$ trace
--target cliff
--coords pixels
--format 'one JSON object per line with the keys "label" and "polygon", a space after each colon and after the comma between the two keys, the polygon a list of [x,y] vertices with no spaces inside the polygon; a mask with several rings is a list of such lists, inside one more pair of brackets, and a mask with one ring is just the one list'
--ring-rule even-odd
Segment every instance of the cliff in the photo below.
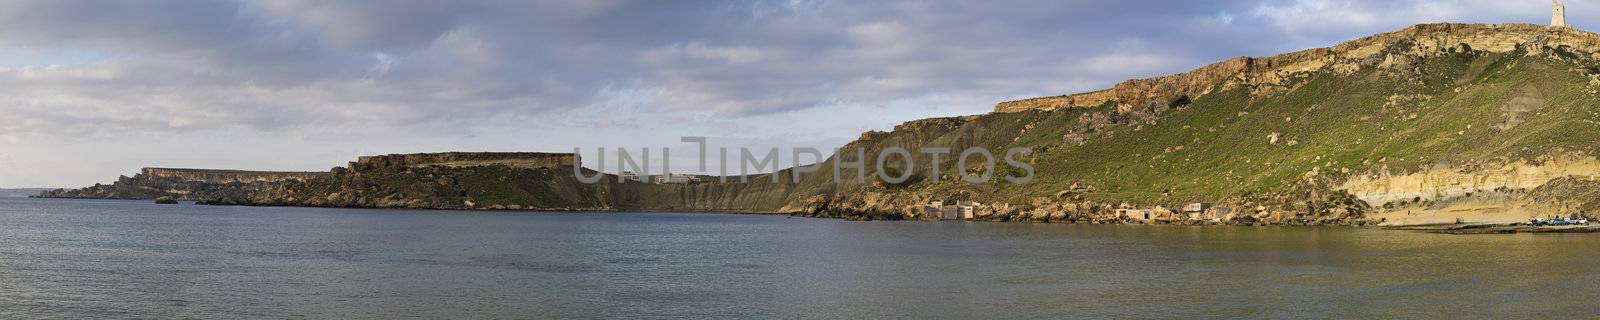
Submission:
{"label": "cliff", "polygon": [[499,165],[522,168],[547,168],[570,167],[579,162],[578,155],[567,153],[507,152],[448,152],[440,153],[396,154],[358,157],[357,161],[349,162],[349,168],[356,171],[369,171],[389,168],[438,166],[443,167],[469,167]]}
{"label": "cliff", "polygon": [[273,187],[288,181],[302,181],[327,176],[328,172],[297,172],[162,168],[142,168],[140,172],[131,177],[125,176],[110,184],[99,184],[89,187],[71,190],[59,189],[40,192],[38,196],[48,198],[142,199],[171,198],[181,200],[199,200],[231,193],[250,192]]}
{"label": "cliff", "polygon": [[[521,169],[568,169],[579,161],[578,156],[569,153],[499,152],[448,152],[442,153],[398,154],[360,157],[349,164],[351,169],[336,168],[330,172],[304,172],[161,168],[144,168],[132,177],[125,176],[110,184],[102,184],[75,190],[60,189],[41,192],[39,197],[64,198],[150,199],[167,197],[182,200],[212,201],[229,198],[237,202],[255,199],[265,203],[280,203],[291,204],[304,203],[309,198],[291,199],[274,199],[274,194],[282,194],[284,190],[308,186],[329,185],[334,182],[353,183],[357,180],[384,176],[377,174],[369,174],[363,177],[361,173],[403,173],[420,169],[461,169],[499,167]],[[375,183],[395,183],[392,181],[376,181]],[[538,179],[550,179],[547,175]]]}
{"label": "cliff", "polygon": [[[1036,151],[1028,160],[1037,168],[1037,180],[1024,185],[949,183],[951,175],[937,183],[927,179],[900,186],[850,184],[846,182],[800,183],[787,208],[818,204],[820,215],[886,218],[919,218],[922,203],[969,199],[989,204],[980,208],[980,219],[1015,221],[1129,221],[1118,210],[1148,210],[1155,220],[1263,224],[1406,224],[1448,222],[1513,222],[1541,215],[1593,215],[1600,202],[1586,197],[1600,191],[1594,181],[1600,173],[1600,110],[1600,35],[1574,29],[1517,24],[1486,25],[1428,23],[1333,46],[1262,58],[1235,58],[1178,75],[1129,81],[1104,91],[1001,103],[994,112],[983,116],[912,121],[889,132],[871,132],[845,148],[866,146],[868,153],[888,147],[984,147],[994,151],[1023,146]],[[1184,213],[1168,209],[1200,201],[1215,204],[1204,212]],[[947,157],[935,165],[945,174],[972,168],[956,168]]]}
{"label": "cliff", "polygon": [[792,184],[770,184],[765,176],[748,183],[740,182],[735,178],[726,183],[714,178],[691,184],[660,184],[618,180],[616,176],[584,169],[585,176],[602,176],[601,181],[593,184],[577,181],[571,165],[580,160],[576,155],[556,153],[433,153],[429,154],[403,154],[363,157],[350,164],[355,170],[335,170],[332,174],[305,180],[290,181],[270,189],[203,199],[211,204],[289,206],[505,210],[603,210],[776,212],[783,205]]}
{"label": "cliff", "polygon": [[327,175],[327,172],[297,172],[275,171],[255,171],[233,170],[169,168],[142,168],[140,173],[147,177],[183,181],[193,181],[218,184],[230,183],[271,182],[290,180],[304,180]]}
{"label": "cliff", "polygon": [[1459,51],[1476,51],[1498,53],[1525,50],[1527,55],[1540,55],[1543,51],[1557,49],[1592,53],[1600,51],[1600,35],[1572,28],[1521,24],[1462,24],[1442,23],[1416,25],[1397,31],[1362,38],[1327,48],[1319,48],[1261,58],[1240,57],[1209,65],[1184,73],[1153,78],[1130,80],[1114,85],[1111,89],[1075,94],[1001,102],[995,106],[995,112],[1015,112],[1025,110],[1051,110],[1059,108],[1082,108],[1106,105],[1141,105],[1156,101],[1165,102],[1180,98],[1194,99],[1217,91],[1244,88],[1258,94],[1285,90],[1293,79],[1305,77],[1312,73],[1327,71],[1350,74],[1362,69],[1395,65],[1397,59],[1435,57]]}

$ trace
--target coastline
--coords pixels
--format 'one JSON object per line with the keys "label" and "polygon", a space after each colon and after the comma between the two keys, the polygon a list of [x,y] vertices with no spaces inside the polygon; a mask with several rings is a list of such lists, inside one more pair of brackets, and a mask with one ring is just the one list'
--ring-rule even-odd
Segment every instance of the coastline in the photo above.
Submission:
{"label": "coastline", "polygon": [[1462,235],[1487,234],[1546,233],[1593,233],[1600,232],[1600,226],[1588,225],[1560,226],[1535,226],[1522,223],[1512,223],[1510,224],[1449,224],[1379,227],[1380,229],[1393,230],[1418,231],[1430,233]]}
{"label": "coastline", "polygon": [[[434,211],[442,213],[459,212],[503,213],[509,214],[528,213],[573,213],[578,214],[593,213],[597,214],[626,212],[649,213],[756,215],[782,216],[853,221],[971,222],[982,223],[1067,224],[1134,225],[1209,227],[1221,226],[1236,227],[1303,227],[1326,228],[1354,228],[1463,235],[1506,234],[1528,233],[1537,234],[1566,233],[1600,233],[1600,226],[1593,225],[1557,226],[1535,226],[1520,222],[1512,223],[1443,223],[1404,225],[1380,225],[1376,223],[1346,224],[1306,223],[1237,222],[1200,220],[1162,221],[1108,220],[1080,221],[1076,220],[1038,221],[1023,219],[998,219],[994,217],[967,219],[873,219],[871,215],[808,214],[801,212],[742,210],[666,209],[598,209],[556,208],[517,209],[397,207],[325,206],[267,204],[207,204],[202,201],[184,200],[180,206],[225,206],[303,208],[354,209]],[[108,200],[138,202],[147,202],[152,200],[78,197],[45,197],[29,196],[28,199],[92,200]]]}

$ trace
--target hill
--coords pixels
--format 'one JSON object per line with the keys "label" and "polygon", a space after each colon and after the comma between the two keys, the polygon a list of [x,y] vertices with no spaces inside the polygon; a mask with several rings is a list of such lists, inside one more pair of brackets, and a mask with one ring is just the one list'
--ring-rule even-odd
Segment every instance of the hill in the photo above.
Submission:
{"label": "hill", "polygon": [[[445,156],[396,157],[392,165],[339,168],[324,176],[286,181],[239,192],[218,192],[212,202],[236,204],[482,209],[673,210],[784,212],[856,219],[931,219],[930,202],[976,201],[977,219],[1009,221],[1226,223],[1249,224],[1418,224],[1442,222],[1506,222],[1547,215],[1589,214],[1599,209],[1600,175],[1600,35],[1570,28],[1529,25],[1425,24],[1321,48],[1268,57],[1232,59],[1182,74],[1124,82],[1108,90],[999,103],[991,114],[909,121],[888,132],[868,132],[799,180],[788,179],[794,168],[750,182],[706,182],[690,184],[618,183],[582,184],[556,164],[574,164],[576,157],[557,154],[447,154],[453,166],[413,165]],[[962,182],[957,174],[983,171],[975,166],[959,168],[953,153],[937,159],[912,151],[912,169],[890,160],[889,173],[911,173],[909,182],[855,181],[853,168],[839,181],[833,175],[834,160],[863,161],[867,177],[877,175],[875,155],[888,148],[947,148],[955,152],[977,146],[999,153],[1014,147],[1033,150],[1022,159],[1037,172],[1034,180],[1024,184]],[[1002,161],[996,171],[1003,176],[1026,170]],[[504,160],[496,157],[537,157],[559,161]],[[1198,202],[1200,210],[1176,210]]]}
{"label": "hill", "polygon": [[[981,146],[997,150],[1013,147],[1032,147],[1039,179],[1023,186],[909,186],[912,197],[962,190],[988,202],[1050,206],[1051,202],[1131,203],[1135,207],[1172,207],[1191,202],[1214,202],[1231,213],[1245,211],[1259,219],[1312,221],[1403,220],[1420,224],[1430,213],[1449,212],[1465,220],[1525,218],[1506,216],[1592,212],[1596,204],[1585,198],[1546,193],[1556,189],[1585,189],[1600,170],[1595,158],[1600,126],[1596,52],[1600,52],[1600,35],[1568,28],[1527,25],[1430,24],[1364,38],[1335,46],[1263,58],[1238,58],[1183,74],[1126,82],[1106,91],[1002,103],[995,113],[951,120],[951,129],[928,130],[913,126],[855,143],[876,146],[898,145]],[[882,191],[892,196],[905,191]]]}

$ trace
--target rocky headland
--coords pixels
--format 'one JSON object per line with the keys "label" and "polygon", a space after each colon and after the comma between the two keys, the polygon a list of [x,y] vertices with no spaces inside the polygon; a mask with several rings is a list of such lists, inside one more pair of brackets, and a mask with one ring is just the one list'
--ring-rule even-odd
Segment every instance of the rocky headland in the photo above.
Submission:
{"label": "rocky headland", "polygon": [[[707,179],[691,183],[626,182],[607,174],[599,184],[578,181],[572,167],[590,165],[575,155],[560,153],[444,153],[367,156],[327,172],[286,174],[199,172],[180,174],[147,171],[109,185],[45,192],[46,197],[151,198],[166,196],[215,204],[497,210],[653,210],[763,212],[864,220],[941,219],[947,214],[933,202],[970,207],[972,220],[1044,222],[1293,225],[1415,225],[1445,223],[1508,223],[1541,216],[1593,216],[1600,206],[1600,76],[1600,35],[1571,28],[1516,24],[1424,24],[1322,48],[1266,57],[1240,57],[1175,75],[1123,82],[1107,90],[999,103],[992,114],[913,120],[886,132],[868,131],[810,172],[791,180],[795,167],[748,181]],[[893,161],[885,170],[912,173],[903,184],[854,179],[854,169],[837,181],[832,174],[835,161],[863,162],[868,178],[878,173],[873,156],[887,148],[1007,149],[1020,147],[1033,150],[1023,158],[1038,174],[1029,184],[962,182],[959,174],[982,172],[983,168],[959,166],[953,156],[911,155],[912,169]],[[1020,170],[1002,163],[995,171],[1005,173]]]}
{"label": "rocky headland", "polygon": [[37,197],[54,198],[128,199],[151,200],[165,197],[177,200],[195,201],[266,190],[291,181],[300,181],[326,176],[327,172],[288,172],[200,169],[172,168],[143,168],[132,177],[122,176],[110,184],[99,184],[79,189],[59,189],[42,191]]}

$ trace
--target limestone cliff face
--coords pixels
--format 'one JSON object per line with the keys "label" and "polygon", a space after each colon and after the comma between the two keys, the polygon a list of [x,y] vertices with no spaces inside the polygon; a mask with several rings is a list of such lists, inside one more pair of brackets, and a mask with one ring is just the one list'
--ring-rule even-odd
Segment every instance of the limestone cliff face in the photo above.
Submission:
{"label": "limestone cliff face", "polygon": [[285,182],[309,180],[327,176],[329,172],[300,172],[157,168],[144,168],[132,177],[123,176],[111,184],[97,184],[93,186],[74,190],[58,189],[43,192],[38,196],[48,198],[87,198],[110,199],[133,199],[146,200],[160,198],[170,198],[180,200],[200,200],[240,192],[251,192],[273,188]]}
{"label": "limestone cliff face", "polygon": [[1437,56],[1458,51],[1475,50],[1500,53],[1524,50],[1530,55],[1544,54],[1548,50],[1561,50],[1575,53],[1591,60],[1600,58],[1600,35],[1571,28],[1521,24],[1445,24],[1416,25],[1398,31],[1371,36],[1347,42],[1328,48],[1319,48],[1261,58],[1240,57],[1209,65],[1184,73],[1153,78],[1132,80],[1117,84],[1111,89],[1076,94],[1001,102],[995,106],[995,112],[1015,112],[1025,110],[1051,110],[1061,108],[1096,107],[1107,104],[1126,105],[1140,105],[1156,101],[1184,98],[1194,99],[1214,92],[1245,87],[1256,94],[1288,89],[1293,80],[1314,72],[1328,71],[1348,74],[1367,68],[1404,67],[1409,60]]}
{"label": "limestone cliff face", "polygon": [[569,153],[507,152],[447,152],[440,153],[396,154],[372,156],[361,156],[355,161],[349,163],[349,168],[356,171],[366,171],[390,168],[433,166],[450,167],[466,167],[500,165],[523,168],[547,168],[570,167],[579,160],[577,155]]}
{"label": "limestone cliff face", "polygon": [[1383,217],[1393,224],[1449,223],[1455,221],[1506,223],[1525,221],[1530,218],[1557,215],[1579,215],[1592,216],[1600,204],[1600,200],[1594,197],[1600,186],[1600,159],[1590,155],[1568,154],[1527,161],[1467,166],[1437,165],[1410,172],[1397,173],[1381,167],[1378,172],[1351,177],[1338,187],[1374,206],[1376,216]]}
{"label": "limestone cliff face", "polygon": [[574,154],[543,153],[438,153],[434,154],[410,154],[364,157],[352,164],[355,170],[335,170],[331,175],[300,181],[292,181],[267,190],[234,194],[205,200],[213,204],[334,207],[459,209],[474,210],[599,210],[776,212],[784,204],[794,183],[768,183],[769,179],[762,177],[749,182],[710,180],[696,183],[662,184],[620,180],[615,176],[584,169],[584,176],[602,176],[599,182],[586,183],[577,179],[572,164],[579,159]]}
{"label": "limestone cliff face", "polygon": [[1571,155],[1560,157],[1554,157],[1535,163],[1526,161],[1475,167],[1457,167],[1445,165],[1427,168],[1416,172],[1396,174],[1381,169],[1376,173],[1351,177],[1339,187],[1348,191],[1360,199],[1376,206],[1405,201],[1437,201],[1477,193],[1481,194],[1498,190],[1531,190],[1559,178],[1576,177],[1592,180],[1600,178],[1600,160],[1592,156]]}
{"label": "limestone cliff face", "polygon": [[322,178],[288,182],[269,189],[231,194],[202,200],[208,204],[242,205],[378,208],[479,209],[514,210],[607,210],[611,208],[604,183],[588,184],[578,181],[569,169],[512,167],[506,164],[467,167],[424,166],[416,167],[387,167],[363,171],[341,170]]}
{"label": "limestone cliff face", "polygon": [[410,168],[466,168],[500,166],[525,169],[548,169],[565,168],[570,170],[572,164],[579,161],[577,155],[565,153],[503,152],[448,152],[443,153],[399,154],[361,157],[350,163],[350,170],[337,168],[331,172],[254,171],[174,168],[144,168],[132,177],[121,177],[116,182],[72,190],[53,190],[41,193],[40,197],[74,198],[151,199],[166,197],[183,200],[248,199],[254,198],[270,202],[275,200],[264,192],[328,181],[347,174],[390,170],[403,171]]}
{"label": "limestone cliff face", "polygon": [[578,155],[565,153],[503,152],[449,152],[445,153],[399,154],[360,157],[346,168],[336,168],[330,173],[306,179],[293,180],[267,188],[203,198],[206,203],[219,204],[336,207],[537,210],[607,210],[612,207],[604,183],[586,184],[578,181],[572,171],[578,161]]}
{"label": "limestone cliff face", "polygon": [[161,168],[141,168],[141,174],[149,178],[174,180],[179,181],[192,181],[219,184],[227,183],[272,182],[291,180],[304,180],[327,175],[329,172],[300,172],[266,171],[225,170],[207,169]]}

